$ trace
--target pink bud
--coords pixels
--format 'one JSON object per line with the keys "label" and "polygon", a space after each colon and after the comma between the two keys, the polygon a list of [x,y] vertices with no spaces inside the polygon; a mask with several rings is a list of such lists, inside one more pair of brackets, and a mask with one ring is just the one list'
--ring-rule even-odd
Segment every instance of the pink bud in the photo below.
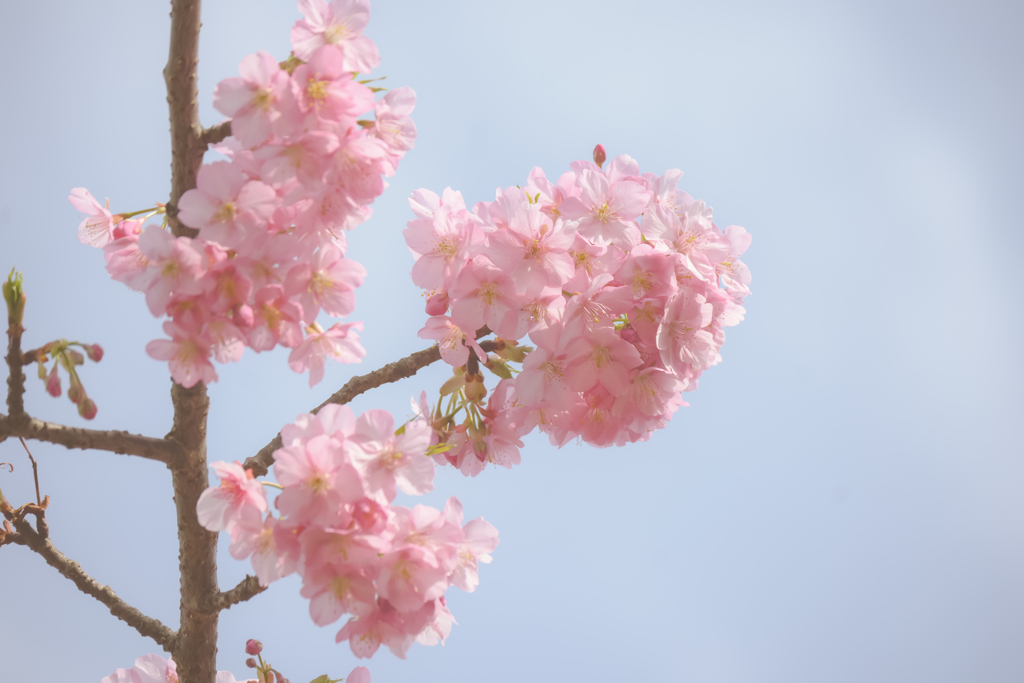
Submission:
{"label": "pink bud", "polygon": [[443,315],[447,312],[449,305],[449,299],[448,292],[445,290],[428,298],[426,304],[426,313],[432,316]]}
{"label": "pink bud", "polygon": [[116,224],[112,234],[112,239],[116,240],[126,237],[140,234],[142,230],[142,220],[123,220]]}
{"label": "pink bud", "polygon": [[84,347],[88,356],[92,361],[97,362],[102,360],[104,353],[102,347],[98,344],[91,345],[84,345]]}
{"label": "pink bud", "polygon": [[597,144],[593,151],[593,157],[594,161],[600,168],[603,164],[607,158],[605,147],[601,144]]}
{"label": "pink bud", "polygon": [[250,657],[245,660],[245,663],[246,667],[251,668],[257,668],[258,664],[255,658]]}
{"label": "pink bud", "polygon": [[49,374],[46,381],[46,387],[47,391],[51,396],[58,397],[61,395],[61,384],[58,372],[57,365],[55,364],[52,370]]}
{"label": "pink bud", "polygon": [[250,655],[257,655],[261,653],[263,648],[263,645],[260,640],[250,639],[246,641],[245,649],[246,653]]}
{"label": "pink bud", "polygon": [[83,397],[79,403],[78,401],[78,412],[84,419],[91,420],[97,415],[97,406],[89,397]]}

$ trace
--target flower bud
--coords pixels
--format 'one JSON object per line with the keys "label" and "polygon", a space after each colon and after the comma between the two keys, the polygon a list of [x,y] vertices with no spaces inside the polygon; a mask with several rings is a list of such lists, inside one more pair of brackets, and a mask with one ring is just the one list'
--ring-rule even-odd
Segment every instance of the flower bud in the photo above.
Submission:
{"label": "flower bud", "polygon": [[250,657],[245,660],[245,663],[246,667],[251,668],[257,668],[258,664],[255,658]]}
{"label": "flower bud", "polygon": [[55,364],[48,376],[46,380],[46,389],[49,394],[54,397],[59,397],[61,394],[61,384],[57,365]]}
{"label": "flower bud", "polygon": [[246,653],[250,655],[257,655],[261,653],[263,648],[263,644],[258,640],[254,639],[250,639],[246,641],[245,649]]}
{"label": "flower bud", "polygon": [[85,419],[90,420],[94,418],[97,413],[97,407],[93,401],[85,395],[78,404],[78,413]]}
{"label": "flower bud", "polygon": [[607,159],[605,147],[601,144],[597,144],[593,151],[593,157],[594,161],[600,168],[603,164]]}
{"label": "flower bud", "polygon": [[70,349],[67,352],[70,363],[75,366],[84,364],[84,356],[80,352]]}
{"label": "flower bud", "polygon": [[76,376],[72,375],[70,378],[70,385],[67,393],[69,400],[78,405],[86,395],[83,387],[79,381],[78,381]]}
{"label": "flower bud", "polygon": [[26,297],[23,291],[23,274],[17,273],[13,267],[6,282],[0,288],[7,306],[9,324],[20,326],[23,320]]}
{"label": "flower bud", "polygon": [[91,345],[83,345],[90,360],[97,362],[102,360],[104,353],[102,347],[98,344]]}
{"label": "flower bud", "polygon": [[449,296],[447,290],[428,298],[426,304],[426,313],[432,316],[443,315],[447,312],[449,305]]}

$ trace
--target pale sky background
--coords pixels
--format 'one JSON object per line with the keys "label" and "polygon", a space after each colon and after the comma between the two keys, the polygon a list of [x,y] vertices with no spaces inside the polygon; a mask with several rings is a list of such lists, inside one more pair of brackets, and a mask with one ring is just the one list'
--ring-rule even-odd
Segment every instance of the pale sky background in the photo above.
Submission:
{"label": "pale sky background", "polygon": [[[713,206],[718,224],[743,224],[753,235],[747,320],[729,331],[721,365],[710,370],[669,427],[645,444],[607,451],[572,445],[557,451],[533,435],[518,467],[472,478],[444,471],[427,503],[459,495],[470,518],[482,515],[500,529],[501,542],[476,594],[448,592],[458,625],[445,647],[414,646],[405,662],[382,649],[369,663],[375,683],[571,681],[732,683],[1011,682],[1024,680],[1024,507],[1021,230],[1023,10],[1013,3],[488,2],[377,1],[368,31],[384,58],[377,74],[417,90],[419,141],[351,241],[350,254],[370,271],[353,318],[366,321],[364,366],[333,366],[316,390],[287,368],[284,353],[248,354],[211,388],[210,459],[242,460],[348,379],[425,346],[415,335],[425,317],[400,230],[411,216],[405,199],[414,188],[458,188],[470,202],[493,197],[494,188],[522,182],[536,164],[555,177],[602,141],[612,155],[628,152],[646,171],[685,170],[681,187]],[[83,185],[121,211],[145,207],[168,196],[169,139],[162,78],[169,22],[166,1],[7,3],[0,6],[0,60],[6,66],[0,124],[0,269],[26,272],[28,348],[60,336],[103,344],[107,356],[84,370],[85,385],[100,407],[94,426],[163,435],[171,417],[166,366],[146,358],[143,345],[160,334],[141,297],[107,278],[100,253],[78,244],[69,188]],[[169,472],[148,460],[34,444],[56,545],[138,608],[177,627],[177,551]],[[23,547],[0,548],[0,677],[9,681],[93,683],[155,648]],[[244,677],[244,639],[261,637],[271,660],[296,683],[326,672],[343,677],[357,662],[332,628],[314,627],[295,576],[222,615],[220,667]],[[286,0],[209,0],[204,8],[200,96],[206,125],[222,119],[210,106],[213,85],[259,48],[284,58],[297,10]],[[435,391],[446,371],[437,367],[355,401],[356,411],[379,406],[405,417],[410,395]],[[31,496],[31,470],[16,440],[0,444],[0,461],[14,461],[15,474],[0,473],[0,487],[15,502]],[[81,425],[70,401],[51,399],[31,376],[27,407],[39,418]],[[221,547],[221,586],[232,586],[248,568]]]}

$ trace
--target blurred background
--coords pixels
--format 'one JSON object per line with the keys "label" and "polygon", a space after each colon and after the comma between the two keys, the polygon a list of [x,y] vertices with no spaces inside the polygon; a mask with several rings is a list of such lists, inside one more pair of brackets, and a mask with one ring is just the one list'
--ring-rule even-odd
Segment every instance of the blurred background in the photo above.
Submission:
{"label": "blurred background", "polygon": [[[242,460],[349,378],[426,346],[415,336],[425,317],[401,231],[412,215],[405,198],[416,188],[459,188],[469,202],[493,198],[494,188],[524,182],[535,164],[554,178],[598,144],[636,158],[644,171],[685,170],[680,187],[714,207],[718,225],[743,224],[754,237],[745,259],[754,274],[746,322],[729,330],[722,364],[710,370],[670,425],[646,443],[607,451],[572,444],[558,451],[535,433],[514,470],[490,469],[474,480],[443,470],[428,504],[459,495],[469,518],[482,515],[501,531],[501,543],[475,594],[448,592],[458,624],[444,648],[415,645],[404,662],[382,649],[368,664],[375,682],[664,681],[771,683],[1024,681],[1024,450],[1021,446],[1021,247],[1023,7],[1018,3],[869,2],[426,2],[376,0],[367,34],[379,45],[386,86],[416,89],[419,139],[366,223],[351,235],[349,254],[369,269],[354,319],[365,321],[363,366],[332,365],[316,389],[286,367],[286,353],[248,354],[211,385],[210,459]],[[100,408],[93,426],[163,436],[171,419],[167,366],[147,358],[143,346],[162,334],[140,295],[107,278],[100,253],[77,242],[78,213],[66,200],[70,188],[83,185],[121,211],[165,201],[169,185],[169,139],[163,79],[169,22],[167,2],[58,2],[0,6],[0,58],[6,65],[0,127],[0,270],[23,269],[28,297],[26,349],[61,336],[104,345],[106,358],[83,369],[85,386]],[[56,546],[142,611],[177,627],[177,551],[169,474],[159,463],[33,443]],[[25,548],[0,549],[0,672],[6,681],[94,682],[155,648]],[[334,645],[336,627],[314,627],[294,576],[222,615],[219,666],[244,678],[244,639],[262,638],[271,661],[295,683],[326,673],[343,677],[356,663],[346,644]],[[213,86],[258,48],[285,58],[297,8],[286,0],[207,0],[201,48],[200,97],[205,125],[223,119],[211,106]],[[404,418],[411,394],[435,393],[447,370],[439,366],[357,399],[356,411],[381,406]],[[31,468],[16,439],[0,446],[16,471],[0,473],[4,493],[15,503],[32,498]],[[39,418],[81,426],[71,402],[48,397],[31,375],[27,408]],[[232,586],[248,570],[221,545],[221,586]]]}

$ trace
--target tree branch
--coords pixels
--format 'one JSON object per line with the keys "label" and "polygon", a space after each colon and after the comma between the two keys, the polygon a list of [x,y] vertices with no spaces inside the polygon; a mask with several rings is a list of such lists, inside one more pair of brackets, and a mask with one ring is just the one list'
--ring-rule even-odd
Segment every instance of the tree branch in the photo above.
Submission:
{"label": "tree branch", "polygon": [[95,430],[71,427],[42,421],[28,416],[17,422],[8,417],[0,416],[0,440],[8,436],[13,436],[61,445],[70,449],[93,449],[128,455],[132,455],[169,464],[180,458],[183,452],[179,444],[165,439],[143,436],[115,430]]}
{"label": "tree branch", "polygon": [[151,638],[168,651],[172,650],[177,634],[159,621],[145,615],[136,608],[128,604],[107,586],[102,585],[83,570],[79,563],[71,560],[61,553],[45,535],[36,531],[25,518],[12,520],[17,533],[17,539],[11,542],[24,545],[38,554],[51,566],[74,583],[79,590],[95,598],[109,608],[111,614],[128,624],[142,635]]}
{"label": "tree branch", "polygon": [[169,56],[164,70],[170,119],[172,163],[171,191],[167,208],[167,213],[174,235],[194,237],[199,232],[180,223],[177,218],[177,204],[182,194],[195,187],[196,175],[201,164],[205,146],[200,139],[203,131],[199,118],[198,104],[197,71],[201,0],[171,0],[171,30]]}
{"label": "tree branch", "polygon": [[[206,613],[202,608],[219,590],[216,573],[217,534],[208,531],[199,524],[196,509],[199,497],[209,484],[206,451],[206,430],[209,402],[205,385],[201,383],[186,389],[175,383],[171,392],[175,423],[167,438],[180,444],[184,453],[171,467],[178,527],[180,582],[180,628],[172,650],[181,683],[212,683],[216,675],[218,613]],[[171,0],[171,31],[168,62],[164,70],[169,110],[171,141],[171,191],[166,210],[174,236],[196,237],[197,232],[178,221],[178,202],[183,194],[194,187],[206,148],[198,112],[197,70],[201,4],[200,0]]]}
{"label": "tree branch", "polygon": [[246,601],[259,594],[265,591],[268,588],[260,585],[256,576],[248,575],[233,588],[218,594],[207,604],[207,609],[212,612],[218,612],[227,609],[236,604]]}
{"label": "tree branch", "polygon": [[[414,375],[421,369],[441,359],[438,346],[433,346],[386,365],[379,369],[363,375],[353,377],[338,391],[310,412],[315,414],[328,404],[345,405],[359,395],[384,384],[395,382]],[[262,476],[268,473],[270,467],[273,463],[273,453],[283,445],[281,432],[255,455],[247,459],[242,468],[252,469],[254,476]],[[487,340],[479,343],[486,353],[495,350],[500,346],[498,341]]]}
{"label": "tree branch", "polygon": [[200,135],[201,143],[206,147],[220,142],[232,135],[231,120],[228,120],[209,128],[203,129]]}

